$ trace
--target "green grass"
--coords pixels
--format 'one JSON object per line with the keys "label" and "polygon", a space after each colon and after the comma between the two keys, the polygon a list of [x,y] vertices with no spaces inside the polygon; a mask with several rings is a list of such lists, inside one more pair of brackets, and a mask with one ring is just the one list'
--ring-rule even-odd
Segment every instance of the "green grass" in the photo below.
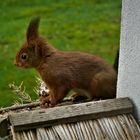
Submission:
{"label": "green grass", "polygon": [[8,84],[14,82],[19,85],[23,80],[26,87],[26,91],[30,94],[33,99],[37,98],[32,88],[36,85],[35,78],[38,74],[34,70],[30,69],[27,70],[18,68],[13,65],[14,58],[17,52],[25,39],[26,29],[31,18],[38,15],[41,16],[40,33],[46,37],[49,41],[52,44],[58,49],[67,51],[71,50],[75,50],[82,51],[98,55],[102,57],[111,63],[113,63],[116,51],[119,46],[120,22],[121,0],[82,0],[26,0],[22,1],[16,0],[7,0],[3,1],[0,1],[0,51],[0,106],[8,106],[12,104],[14,100],[15,96],[8,88]]}

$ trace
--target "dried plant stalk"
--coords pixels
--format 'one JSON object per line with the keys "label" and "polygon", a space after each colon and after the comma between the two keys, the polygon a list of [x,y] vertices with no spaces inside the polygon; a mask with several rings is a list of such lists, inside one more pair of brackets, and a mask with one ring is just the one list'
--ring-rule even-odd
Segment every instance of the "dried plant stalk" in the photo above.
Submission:
{"label": "dried plant stalk", "polygon": [[15,105],[16,104],[31,103],[32,101],[32,100],[29,94],[27,94],[25,90],[26,90],[25,86],[23,84],[23,80],[19,86],[17,86],[14,82],[10,84],[9,83],[9,87],[13,93],[14,93],[18,96],[18,100],[15,101]]}
{"label": "dried plant stalk", "polygon": [[39,96],[46,94],[48,94],[49,90],[46,86],[46,84],[38,77],[36,77],[36,81],[37,85],[34,89],[34,92]]}

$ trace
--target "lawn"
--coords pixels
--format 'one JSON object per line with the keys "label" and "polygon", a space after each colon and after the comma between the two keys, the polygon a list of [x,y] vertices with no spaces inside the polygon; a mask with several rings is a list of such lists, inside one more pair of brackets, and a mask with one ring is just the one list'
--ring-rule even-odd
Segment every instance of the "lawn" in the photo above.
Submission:
{"label": "lawn", "polygon": [[37,97],[32,88],[36,86],[35,79],[38,75],[35,70],[31,69],[21,69],[14,66],[13,63],[16,53],[19,49],[25,39],[26,29],[31,18],[38,15],[41,16],[40,33],[47,38],[50,43],[57,48],[61,50],[67,51],[72,50],[76,50],[98,55],[106,59],[109,63],[113,64],[116,51],[119,46],[120,24],[121,0],[70,0],[26,0],[22,1],[18,0],[5,0],[0,2],[0,53],[0,106],[8,106],[13,104],[16,97],[7,86],[14,81],[18,85],[23,81],[26,88],[26,92],[30,94],[34,101]]}

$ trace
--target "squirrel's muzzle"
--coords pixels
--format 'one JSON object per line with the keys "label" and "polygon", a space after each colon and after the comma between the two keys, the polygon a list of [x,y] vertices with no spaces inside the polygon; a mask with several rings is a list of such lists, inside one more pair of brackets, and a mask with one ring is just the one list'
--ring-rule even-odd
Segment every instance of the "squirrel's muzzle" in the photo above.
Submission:
{"label": "squirrel's muzzle", "polygon": [[16,59],[15,61],[14,59],[14,65],[20,67],[21,67],[21,63],[17,63]]}

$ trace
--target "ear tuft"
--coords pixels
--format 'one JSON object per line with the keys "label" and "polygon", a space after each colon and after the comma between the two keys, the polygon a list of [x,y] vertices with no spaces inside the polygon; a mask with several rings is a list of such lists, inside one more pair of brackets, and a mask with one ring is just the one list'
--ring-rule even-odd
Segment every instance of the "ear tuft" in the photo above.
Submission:
{"label": "ear tuft", "polygon": [[33,17],[31,20],[27,29],[27,35],[26,33],[27,39],[27,41],[28,43],[33,41],[37,39],[35,38],[38,38],[39,34],[38,35],[38,30],[39,26],[40,18],[38,15],[37,17]]}

